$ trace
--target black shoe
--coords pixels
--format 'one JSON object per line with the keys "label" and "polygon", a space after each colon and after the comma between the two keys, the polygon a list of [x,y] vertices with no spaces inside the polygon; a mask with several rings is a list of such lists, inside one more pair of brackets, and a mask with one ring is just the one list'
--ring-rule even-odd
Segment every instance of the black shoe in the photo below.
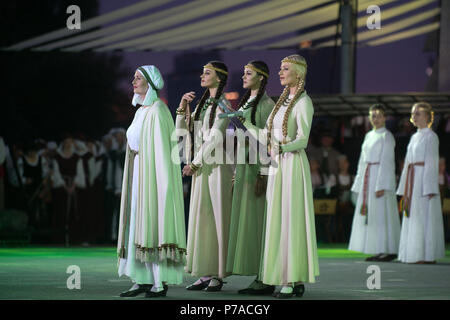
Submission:
{"label": "black shoe", "polygon": [[241,294],[251,294],[251,292],[255,289],[249,288],[244,288],[246,289],[242,289],[238,290],[238,293]]}
{"label": "black shoe", "polygon": [[379,255],[372,256],[365,259],[365,261],[379,261],[378,259],[383,255],[381,254],[377,254]]}
{"label": "black shoe", "polygon": [[121,297],[134,297],[142,293],[144,293],[152,289],[152,285],[148,284],[139,284],[137,289],[126,291],[121,293],[120,296]]}
{"label": "black shoe", "polygon": [[248,291],[247,294],[252,295],[269,295],[273,294],[274,290],[275,290],[275,286],[269,285],[268,285],[261,289],[259,289],[247,288],[249,289],[249,293]]}
{"label": "black shoe", "polygon": [[377,261],[389,262],[397,258],[397,255],[395,254],[387,254],[380,256],[378,260]]}
{"label": "black shoe", "polygon": [[301,284],[294,286],[293,290],[293,294],[294,294],[298,297],[302,297],[305,291],[305,287],[304,284]]}
{"label": "black shoe", "polygon": [[224,283],[221,279],[215,278],[214,279],[219,281],[219,284],[215,286],[209,286],[209,285],[203,290],[210,292],[216,292],[221,291],[222,287]]}
{"label": "black shoe", "polygon": [[146,293],[145,297],[148,298],[165,297],[166,295],[168,290],[168,286],[167,285],[163,285],[163,290],[158,292],[154,292],[150,290],[146,292]]}
{"label": "black shoe", "polygon": [[188,290],[195,291],[201,290],[207,287],[211,279],[207,280],[204,281],[200,279],[201,282],[198,284],[192,284],[185,288]]}
{"label": "black shoe", "polygon": [[293,291],[292,293],[283,293],[279,292],[272,295],[275,297],[281,299],[288,299],[293,297],[294,295]]}

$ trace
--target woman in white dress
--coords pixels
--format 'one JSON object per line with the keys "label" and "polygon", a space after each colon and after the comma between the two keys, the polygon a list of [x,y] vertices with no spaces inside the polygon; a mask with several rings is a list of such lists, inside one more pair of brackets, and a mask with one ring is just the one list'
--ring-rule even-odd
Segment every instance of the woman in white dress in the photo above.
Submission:
{"label": "woman in white dress", "polygon": [[439,191],[438,174],[439,152],[439,139],[430,127],[433,122],[433,111],[431,105],[425,102],[419,102],[413,105],[411,113],[411,121],[419,130],[412,136],[408,145],[404,165],[397,192],[398,195],[402,195],[402,207],[403,217],[398,258],[401,262],[410,263],[434,263],[445,256],[445,246],[442,210]]}
{"label": "woman in white dress", "polygon": [[[232,195],[232,183],[233,169],[229,162],[225,161],[226,153],[223,149],[224,136],[230,120],[218,118],[221,113],[232,111],[221,109],[229,105],[222,94],[227,81],[228,73],[226,65],[219,61],[212,61],[205,65],[201,77],[201,86],[206,89],[195,110],[191,115],[189,104],[195,97],[195,92],[189,92],[183,95],[177,113],[176,125],[179,135],[184,135],[185,141],[195,141],[192,162],[188,154],[187,158],[188,163],[183,169],[183,175],[192,177],[187,246],[187,260],[186,271],[199,279],[187,287],[188,290],[220,291],[223,285],[222,279],[228,275],[226,270]],[[189,155],[191,149],[190,144],[188,143],[184,146]]]}
{"label": "woman in white dress", "polygon": [[400,222],[395,191],[396,178],[395,173],[395,140],[391,132],[385,128],[386,114],[383,105],[376,104],[369,109],[369,120],[372,125],[373,129],[366,134],[361,150],[356,178],[350,191],[357,193],[357,198],[349,245],[349,250],[372,254],[366,261],[391,261],[397,257],[400,234]]}
{"label": "woman in white dress", "polygon": [[126,153],[122,188],[118,242],[119,266],[118,273],[129,277],[135,284],[127,291],[122,293],[121,297],[131,297],[145,292],[147,298],[165,296],[168,289],[167,284],[180,284],[183,280],[186,246],[184,213],[180,163],[177,151],[177,142],[170,139],[175,130],[173,119],[167,105],[157,96],[164,84],[161,74],[155,66],[144,66],[137,69],[132,83],[134,88],[133,105],[139,106],[132,123],[127,131],[128,144]]}
{"label": "woman in white dress", "polygon": [[[281,290],[273,295],[279,298],[290,298],[294,296],[303,296],[305,289],[303,282],[315,283],[315,277],[319,275],[319,271],[312,187],[309,163],[305,150],[308,143],[314,110],[312,102],[304,89],[307,66],[305,59],[298,55],[291,55],[281,60],[280,81],[285,88],[268,119],[265,130],[267,134],[268,150],[272,158],[277,165],[270,165],[266,195],[267,203],[267,216],[265,222],[265,228],[263,254],[260,273],[260,279],[265,284],[282,286]],[[258,132],[256,127],[246,118],[245,126]]]}

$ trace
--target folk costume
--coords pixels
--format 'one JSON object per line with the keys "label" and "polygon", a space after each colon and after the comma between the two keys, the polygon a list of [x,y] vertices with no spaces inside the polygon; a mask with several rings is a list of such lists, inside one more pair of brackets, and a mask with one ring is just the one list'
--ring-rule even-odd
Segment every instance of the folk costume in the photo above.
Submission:
{"label": "folk costume", "polygon": [[[411,138],[407,148],[407,153],[397,192],[397,194],[403,196],[402,205],[403,215],[398,258],[401,262],[412,263],[423,261],[432,262],[445,256],[445,245],[442,210],[438,182],[439,142],[438,137],[430,128],[421,128]],[[429,194],[436,195],[429,200]]]}
{"label": "folk costume", "polygon": [[[238,160],[239,158],[239,152],[242,152],[246,163],[236,165],[231,218],[229,247],[228,248],[227,271],[233,274],[244,275],[258,275],[260,264],[262,248],[263,227],[265,216],[265,207],[266,203],[265,192],[258,197],[255,192],[258,179],[264,179],[267,177],[260,174],[261,166],[257,159],[251,159],[250,153],[255,153],[256,151],[250,149],[248,143],[242,145],[238,138]],[[262,129],[265,125],[275,103],[265,92],[257,106],[252,106],[252,102],[255,97],[250,97],[245,104],[238,110],[244,112],[244,118],[251,118],[252,108],[256,108],[255,119],[255,126]]]}
{"label": "folk costume", "polygon": [[[218,115],[225,112],[217,107],[216,116],[213,127],[209,130],[209,122],[212,105],[211,99],[203,115],[199,118],[202,122],[201,129],[195,133],[197,139],[204,143],[194,146],[194,158],[191,163],[199,168],[192,177],[188,231],[186,271],[194,276],[215,276],[222,278],[229,274],[226,271],[226,263],[229,235],[229,231],[232,195],[232,166],[226,163],[226,154],[224,150],[218,162],[213,159],[206,161],[207,157],[216,157],[215,151],[221,148],[223,141],[220,136],[224,137],[229,123],[229,119],[219,119]],[[187,128],[184,116],[177,115],[177,128]]]}
{"label": "folk costume", "polygon": [[162,288],[163,283],[172,284],[180,284],[183,280],[183,269],[185,262],[186,247],[185,228],[181,174],[178,154],[172,150],[177,150],[176,141],[171,140],[175,129],[172,117],[168,108],[162,100],[158,98],[158,92],[164,84],[161,74],[155,66],[145,66],[137,69],[148,82],[148,89],[144,99],[135,93],[132,101],[133,105],[141,104],[127,132],[127,138],[128,144],[126,153],[121,197],[120,220],[118,238],[119,276],[125,275],[129,277],[137,284],[153,284],[154,288]]}
{"label": "folk costume", "polygon": [[[268,140],[272,150],[279,144],[279,154],[275,153],[275,162],[277,166],[271,165],[269,169],[268,182],[266,194],[267,206],[262,264],[260,271],[260,279],[264,284],[275,285],[285,285],[298,282],[315,282],[315,278],[319,273],[312,187],[309,164],[305,150],[309,138],[314,110],[312,101],[304,90],[293,104],[289,114],[287,114],[288,108],[295,94],[279,98],[284,100],[279,108],[275,107],[270,116],[265,131],[269,135]],[[257,130],[246,118],[245,126]],[[288,120],[285,125],[285,116]]]}
{"label": "folk costume", "polygon": [[[395,141],[391,132],[384,127],[369,131],[366,135],[362,147],[356,176],[351,191],[357,193],[357,199],[348,249],[368,254],[397,254],[398,250],[400,234],[400,222],[395,191]],[[377,199],[376,192],[384,189],[384,195]]]}

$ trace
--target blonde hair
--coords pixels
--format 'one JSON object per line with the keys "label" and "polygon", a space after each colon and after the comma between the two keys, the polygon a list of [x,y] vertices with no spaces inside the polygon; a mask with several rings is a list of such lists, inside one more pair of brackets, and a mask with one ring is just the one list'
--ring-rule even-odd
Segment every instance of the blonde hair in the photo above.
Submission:
{"label": "blonde hair", "polygon": [[294,69],[298,76],[299,76],[303,79],[305,79],[307,72],[307,63],[304,57],[301,56],[297,54],[296,54],[285,57],[281,62],[286,62],[290,63],[293,65]]}
{"label": "blonde hair", "polygon": [[[429,118],[428,123],[428,125],[429,129],[432,125],[434,120],[434,110],[433,112],[432,107],[429,103],[422,101],[415,103],[412,107],[413,110],[415,108],[413,107],[420,108],[427,113]],[[410,121],[412,123],[413,123],[412,118],[411,116]]]}
{"label": "blonde hair", "polygon": [[[281,62],[285,62],[290,63],[294,66],[294,69],[298,76],[298,80],[297,87],[296,91],[293,97],[288,106],[283,119],[282,129],[283,139],[283,143],[286,143],[288,121],[289,116],[296,102],[304,91],[305,80],[307,69],[307,65],[306,60],[301,56],[297,54],[285,57]],[[275,105],[268,119],[267,124],[267,133],[268,149],[269,154],[272,146],[272,137],[273,121],[275,116],[281,107],[284,102],[288,97],[290,91],[288,86],[286,86],[283,91]]]}

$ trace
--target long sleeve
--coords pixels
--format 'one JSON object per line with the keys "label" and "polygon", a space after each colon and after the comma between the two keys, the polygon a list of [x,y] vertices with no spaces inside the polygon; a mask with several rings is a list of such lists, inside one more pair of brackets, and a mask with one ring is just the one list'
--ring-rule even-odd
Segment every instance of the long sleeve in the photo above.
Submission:
{"label": "long sleeve", "polygon": [[87,160],[88,174],[88,181],[90,186],[93,186],[94,182],[96,178],[96,165],[95,158],[96,157],[92,156]]}
{"label": "long sleeve", "polygon": [[426,196],[432,194],[439,194],[439,184],[438,179],[439,175],[438,171],[439,161],[439,141],[437,135],[433,132],[429,132],[427,139],[427,143],[424,163],[423,184],[423,192],[422,196]]}
{"label": "long sleeve", "polygon": [[314,111],[311,99],[308,97],[300,99],[300,100],[295,107],[296,111],[295,115],[296,119],[297,127],[297,132],[296,139],[286,144],[282,145],[283,152],[291,152],[303,149],[305,149],[307,146],[311,129],[312,120]]}
{"label": "long sleeve", "polygon": [[[260,133],[265,134],[264,128],[268,118],[273,110],[275,103],[271,98],[266,95],[264,97],[266,98],[258,109],[256,113],[257,124],[261,129]],[[260,165],[260,174],[264,175],[268,175],[270,161],[270,157],[266,156],[266,161],[261,161],[261,156],[262,152],[266,152],[267,150],[264,143],[259,145],[264,150],[259,150],[258,157],[258,162]]]}
{"label": "long sleeve", "polygon": [[177,115],[176,117],[176,121],[175,126],[176,136],[180,138],[181,136],[182,140],[178,142],[178,145],[183,163],[184,161],[186,164],[191,157],[190,155],[191,151],[191,145],[192,145],[190,133],[186,120],[186,116],[184,115]]}
{"label": "long sleeve", "polygon": [[24,162],[23,158],[19,158],[17,161],[17,167],[19,175],[20,180],[24,183],[26,182],[26,179],[24,175]]}
{"label": "long sleeve", "polygon": [[209,132],[208,137],[202,145],[195,156],[192,163],[197,166],[201,166],[204,160],[210,158],[212,151],[216,149],[216,147],[224,141],[226,128],[227,128],[230,120],[225,118],[226,119],[219,119],[218,115],[224,112],[217,107],[216,118],[212,127]]}
{"label": "long sleeve", "polygon": [[53,161],[53,165],[52,184],[53,188],[57,188],[62,187],[66,184],[65,183],[62,177],[60,172],[58,162],[55,160],[51,160]]}
{"label": "long sleeve", "polygon": [[388,190],[395,191],[395,156],[394,152],[395,146],[395,141],[391,133],[387,131],[384,135],[383,140],[383,146],[382,153],[380,159],[378,174],[376,180],[375,191]]}
{"label": "long sleeve", "polygon": [[186,121],[186,116],[184,115],[177,115],[176,118],[176,128],[177,132],[181,129],[188,130],[187,124]]}
{"label": "long sleeve", "polygon": [[74,179],[74,184],[75,182],[76,187],[80,188],[84,188],[86,187],[86,183],[85,174],[83,166],[82,159],[79,159],[77,163],[76,175]]}
{"label": "long sleeve", "polygon": [[[397,195],[403,196],[406,182],[406,177],[408,169],[408,167],[410,163],[408,151],[405,156],[404,163],[398,186],[397,189]],[[411,139],[410,141],[407,149],[409,152],[409,146],[411,143]]]}
{"label": "long sleeve", "polygon": [[355,177],[354,182],[352,186],[351,191],[356,193],[360,192],[363,180],[364,172],[364,163],[365,155],[363,146],[368,136],[368,134],[366,134],[361,148],[361,151],[358,163],[357,169],[357,173]]}
{"label": "long sleeve", "polygon": [[41,159],[42,178],[46,178],[49,174],[50,170],[48,161],[43,157]]}
{"label": "long sleeve", "polygon": [[115,179],[115,191],[114,189],[115,194],[120,194],[122,189],[122,188],[123,169],[120,165],[116,166]]}

